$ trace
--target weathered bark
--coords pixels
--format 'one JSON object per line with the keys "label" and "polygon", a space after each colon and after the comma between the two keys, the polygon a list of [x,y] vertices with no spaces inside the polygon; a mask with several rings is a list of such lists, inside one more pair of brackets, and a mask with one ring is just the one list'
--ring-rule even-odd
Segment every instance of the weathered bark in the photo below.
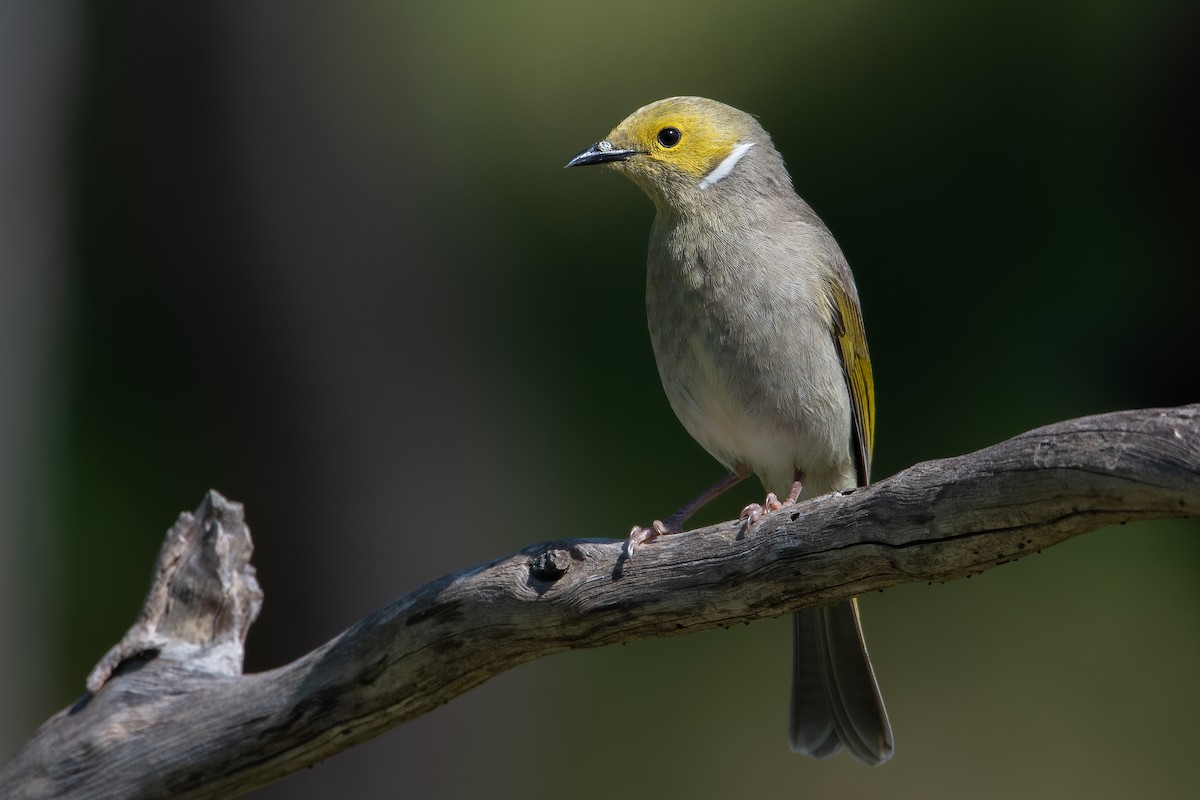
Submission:
{"label": "weathered bark", "polygon": [[316,762],[430,710],[516,664],[561,651],[695,631],[773,616],[912,581],[945,581],[980,572],[1110,523],[1200,515],[1200,404],[1173,409],[1119,412],[1064,422],[1030,432],[969,455],[919,464],[887,479],[849,493],[821,497],[767,516],[751,530],[734,521],[657,541],[626,561],[618,541],[570,539],[536,544],[501,559],[435,580],[390,604],[297,661],[267,673],[241,675],[242,643],[260,604],[241,507],[210,492],[195,515],[184,514],[168,534],[145,608],[128,634],[96,667],[79,702],[49,720],[0,772],[4,795],[18,798],[219,797],[235,795]]}

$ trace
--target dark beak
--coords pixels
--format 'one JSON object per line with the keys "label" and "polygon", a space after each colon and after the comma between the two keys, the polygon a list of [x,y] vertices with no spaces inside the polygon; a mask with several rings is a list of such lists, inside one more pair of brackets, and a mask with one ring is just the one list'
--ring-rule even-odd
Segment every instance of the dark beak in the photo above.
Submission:
{"label": "dark beak", "polygon": [[640,151],[617,149],[608,141],[600,141],[573,157],[564,167],[568,168],[585,165],[600,164],[626,160]]}

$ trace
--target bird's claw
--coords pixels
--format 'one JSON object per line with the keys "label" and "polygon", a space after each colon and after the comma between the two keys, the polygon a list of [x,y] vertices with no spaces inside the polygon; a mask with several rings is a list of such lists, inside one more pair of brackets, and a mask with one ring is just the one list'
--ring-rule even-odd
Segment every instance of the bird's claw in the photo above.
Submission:
{"label": "bird's claw", "polygon": [[768,493],[763,504],[753,503],[745,507],[738,518],[746,521],[748,527],[753,526],[766,514],[780,509],[788,505],[792,505],[795,501],[790,498],[780,501],[774,493]]}
{"label": "bird's claw", "polygon": [[634,526],[631,530],[625,543],[625,557],[631,560],[638,546],[673,532],[661,521],[656,519],[648,529],[640,526]]}

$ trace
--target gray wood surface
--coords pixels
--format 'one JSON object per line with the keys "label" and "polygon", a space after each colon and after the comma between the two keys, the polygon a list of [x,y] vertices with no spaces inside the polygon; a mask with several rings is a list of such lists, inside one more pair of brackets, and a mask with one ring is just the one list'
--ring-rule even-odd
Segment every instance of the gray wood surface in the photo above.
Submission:
{"label": "gray wood surface", "polygon": [[[436,707],[516,664],[565,650],[680,634],[771,617],[912,581],[949,581],[1010,562],[1076,535],[1118,522],[1200,516],[1200,404],[1171,409],[1125,411],[1073,420],[1038,429],[969,455],[921,463],[866,488],[820,498],[768,515],[751,530],[733,521],[658,540],[625,561],[619,541],[570,539],[539,543],[505,557],[433,581],[363,619],[323,646],[278,670],[242,675],[242,644],[263,599],[249,562],[251,546],[241,507],[211,492],[195,514],[184,514],[167,535],[145,607],[129,632],[93,670],[82,698],[47,721],[0,772],[0,796],[16,798],[229,797],[317,762]],[[478,517],[450,514],[445,526],[480,524]]]}

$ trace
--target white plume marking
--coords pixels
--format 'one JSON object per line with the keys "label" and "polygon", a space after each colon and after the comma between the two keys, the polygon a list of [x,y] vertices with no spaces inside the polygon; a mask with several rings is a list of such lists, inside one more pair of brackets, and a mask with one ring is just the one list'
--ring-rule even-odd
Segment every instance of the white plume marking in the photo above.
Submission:
{"label": "white plume marking", "polygon": [[700,182],[699,186],[703,189],[713,185],[729,175],[735,166],[754,144],[754,142],[747,142],[735,146],[729,155],[719,164]]}

